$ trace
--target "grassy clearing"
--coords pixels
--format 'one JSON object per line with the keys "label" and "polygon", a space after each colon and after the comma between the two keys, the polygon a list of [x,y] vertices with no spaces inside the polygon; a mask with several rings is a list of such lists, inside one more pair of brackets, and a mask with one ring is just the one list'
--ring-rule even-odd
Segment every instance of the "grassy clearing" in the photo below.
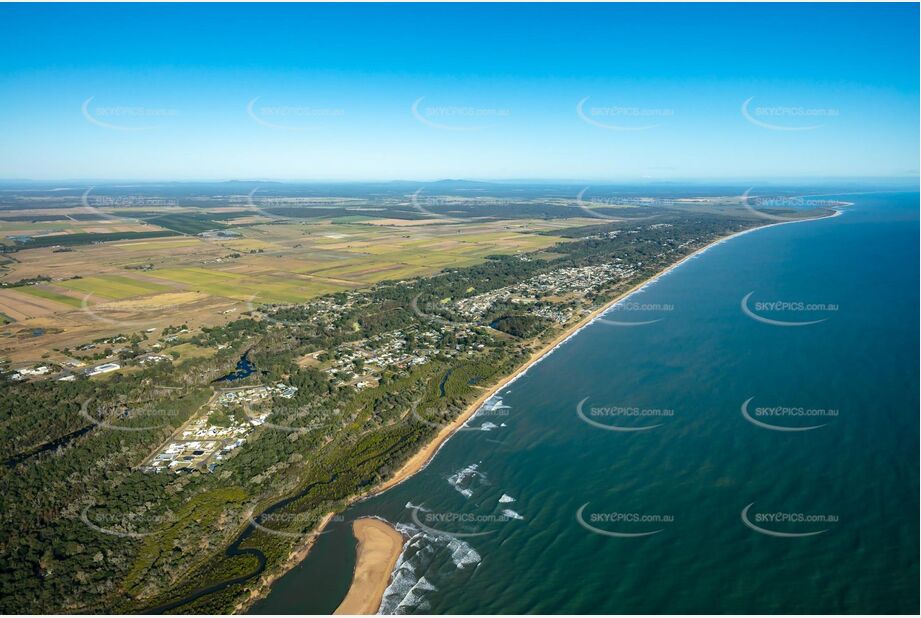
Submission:
{"label": "grassy clearing", "polygon": [[402,260],[407,264],[416,266],[425,267],[431,272],[435,272],[450,267],[454,268],[472,265],[481,261],[479,258],[454,254],[423,254],[419,255],[405,256]]}
{"label": "grassy clearing", "polygon": [[303,279],[298,279],[293,281],[289,279],[284,281],[261,281],[251,286],[247,286],[247,290],[252,290],[256,295],[254,302],[267,303],[290,303],[299,302],[325,294],[348,289],[348,286]]}
{"label": "grassy clearing", "polygon": [[195,238],[188,238],[178,237],[172,240],[139,241],[135,242],[119,243],[113,243],[113,246],[126,250],[147,250],[170,249],[199,245],[205,241]]}
{"label": "grassy clearing", "polygon": [[162,269],[150,272],[151,275],[156,277],[193,285],[208,285],[217,282],[229,283],[230,282],[238,282],[245,277],[237,273],[213,269],[194,268]]}
{"label": "grassy clearing", "polygon": [[60,282],[56,285],[70,289],[114,299],[120,299],[157,293],[162,293],[172,290],[169,286],[162,285],[118,275],[101,275]]}
{"label": "grassy clearing", "polygon": [[80,309],[82,305],[81,299],[68,296],[55,292],[47,288],[39,286],[22,286],[18,291],[49,300]]}
{"label": "grassy clearing", "polygon": [[153,271],[149,274],[157,278],[184,284],[197,291],[216,296],[244,300],[250,297],[255,292],[246,289],[242,284],[243,276],[238,274],[219,271],[210,271],[194,268],[184,268],[180,269],[166,269]]}
{"label": "grassy clearing", "polygon": [[430,266],[424,266],[394,262],[365,259],[347,263],[343,265],[319,270],[312,273],[318,276],[335,278],[364,283],[372,283],[389,279],[398,280],[434,271]]}
{"label": "grassy clearing", "polygon": [[152,271],[151,276],[184,284],[206,294],[239,300],[251,300],[262,303],[279,303],[298,302],[327,293],[346,289],[346,286],[300,278],[287,273],[254,273],[252,277],[241,273],[193,268],[167,269]]}
{"label": "grassy clearing", "polygon": [[185,361],[197,358],[207,358],[215,355],[216,350],[212,348],[203,348],[190,343],[184,343],[168,348],[165,352],[171,355],[175,352],[179,356],[176,362],[180,364]]}
{"label": "grassy clearing", "polygon": [[221,239],[222,245],[233,249],[237,251],[245,252],[262,250],[266,252],[273,252],[285,249],[283,246],[260,240],[252,239],[243,239],[227,240]]}

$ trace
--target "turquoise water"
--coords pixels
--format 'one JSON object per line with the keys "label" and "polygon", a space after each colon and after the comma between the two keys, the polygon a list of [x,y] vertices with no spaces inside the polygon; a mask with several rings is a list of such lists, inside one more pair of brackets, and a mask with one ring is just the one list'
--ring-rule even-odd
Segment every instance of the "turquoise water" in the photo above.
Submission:
{"label": "turquoise water", "polygon": [[[383,611],[405,613],[918,613],[919,575],[918,193],[846,196],[856,203],[837,218],[762,229],[718,245],[649,286],[630,300],[655,307],[607,314],[618,321],[653,321],[634,328],[596,321],[500,393],[469,426],[486,429],[456,433],[427,468],[391,491],[352,507],[320,537],[308,559],[278,582],[253,613],[331,613],[346,593],[354,564],[354,544],[349,527],[353,518],[374,514],[396,524],[411,537],[384,601]],[[748,294],[748,311],[779,323],[822,321],[795,326],[766,323],[743,313],[741,302]],[[610,426],[651,429],[614,432]],[[789,302],[784,310],[762,303]],[[801,432],[765,428],[815,428]]]}

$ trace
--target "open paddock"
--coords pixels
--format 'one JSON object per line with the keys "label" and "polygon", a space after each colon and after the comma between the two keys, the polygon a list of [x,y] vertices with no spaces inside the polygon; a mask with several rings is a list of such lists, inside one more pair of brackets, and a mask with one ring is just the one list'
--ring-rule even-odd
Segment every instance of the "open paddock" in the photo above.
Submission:
{"label": "open paddock", "polygon": [[[90,341],[119,334],[143,331],[152,328],[156,329],[149,337],[154,342],[164,327],[184,323],[194,329],[204,326],[220,325],[238,317],[250,308],[246,302],[197,294],[158,297],[154,296],[145,301],[107,301],[91,305],[87,310],[75,310],[47,313],[0,327],[0,357],[8,358],[13,362],[36,362],[46,354],[50,355],[48,360],[61,363],[70,359],[53,349],[75,348]],[[0,290],[0,312],[6,313],[4,295],[11,290]],[[21,336],[22,332],[30,333],[37,330],[45,332],[40,336]]]}
{"label": "open paddock", "polygon": [[65,294],[58,291],[52,286],[42,285],[30,285],[15,289],[22,293],[52,301],[73,308],[78,308],[82,306],[82,300],[76,296]]}
{"label": "open paddock", "polygon": [[59,282],[60,286],[88,294],[101,296],[112,299],[121,299],[168,291],[169,287],[125,276],[115,275],[103,275]]}
{"label": "open paddock", "polygon": [[[186,236],[115,240],[103,243],[71,246],[65,253],[50,246],[11,253],[4,265],[3,282],[49,276],[53,282],[1,291],[0,312],[16,320],[16,328],[42,328],[47,334],[34,338],[8,336],[0,338],[0,356],[33,361],[54,347],[74,347],[100,337],[183,322],[211,326],[235,319],[251,305],[303,302],[328,293],[364,287],[383,280],[403,280],[437,273],[443,269],[477,264],[490,255],[546,250],[564,240],[551,234],[567,227],[599,223],[594,219],[453,222],[442,218],[407,221],[378,217],[371,220],[324,219],[278,221],[233,227],[240,236],[231,238]],[[66,230],[127,224],[129,215],[156,220],[149,209],[118,209],[120,218],[109,224],[96,221],[15,222],[17,226]],[[221,213],[208,209],[208,217],[228,224],[243,208],[234,206]]]}
{"label": "open paddock", "polygon": [[21,288],[0,290],[0,312],[19,323],[32,318],[50,315],[61,310],[61,304],[53,300],[24,293]]}

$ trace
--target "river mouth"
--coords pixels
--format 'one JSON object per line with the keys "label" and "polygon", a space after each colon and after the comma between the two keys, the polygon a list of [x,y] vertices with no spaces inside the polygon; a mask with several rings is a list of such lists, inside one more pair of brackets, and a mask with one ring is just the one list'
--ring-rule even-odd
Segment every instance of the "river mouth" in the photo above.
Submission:
{"label": "river mouth", "polygon": [[[511,412],[487,431],[460,432],[445,444],[428,467],[394,488],[346,509],[343,523],[331,524],[303,563],[275,583],[269,596],[252,607],[251,613],[329,613],[346,592],[354,564],[341,557],[355,551],[347,523],[364,516],[377,516],[395,523],[410,540],[384,599],[383,612],[449,614],[480,613],[838,613],[911,612],[917,601],[917,503],[907,500],[898,477],[917,484],[917,415],[905,414],[918,399],[917,360],[903,342],[917,340],[917,298],[910,298],[917,272],[904,266],[916,247],[918,194],[864,196],[842,216],[758,230],[714,248],[643,290],[643,302],[673,304],[669,320],[627,330],[592,324],[498,395]],[[749,319],[738,303],[753,288],[766,297],[831,299],[841,309],[824,322],[790,330]],[[820,428],[795,434],[773,431],[747,421],[738,410],[753,395],[752,418],[798,410],[834,409],[840,414]],[[648,420],[651,430],[631,433],[606,431],[579,420],[576,406],[588,396],[584,414],[671,410],[666,420]],[[870,495],[884,496],[885,510],[866,507]],[[821,571],[823,589],[803,585]],[[322,589],[310,589],[308,582],[323,580]],[[854,544],[867,548],[855,558]],[[872,317],[888,314],[887,325]]]}

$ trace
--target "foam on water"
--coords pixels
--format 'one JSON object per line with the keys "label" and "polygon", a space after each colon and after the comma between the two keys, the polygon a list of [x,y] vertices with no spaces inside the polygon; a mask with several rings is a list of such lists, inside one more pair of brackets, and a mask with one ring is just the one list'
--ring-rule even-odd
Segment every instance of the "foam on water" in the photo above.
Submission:
{"label": "foam on water", "polygon": [[[642,496],[651,497],[648,507],[663,513],[682,513],[667,551],[649,551],[649,544],[619,544],[612,555],[597,536],[580,529],[572,519],[577,496],[593,496],[611,490],[607,474],[582,474],[584,467],[554,463],[555,452],[542,453],[530,446],[531,431],[497,432],[508,448],[492,449],[493,436],[463,433],[435,458],[429,472],[362,507],[362,513],[378,512],[397,522],[412,496],[436,512],[506,515],[512,528],[499,525],[469,527],[474,532],[494,531],[503,533],[463,539],[483,552],[482,568],[470,562],[475,556],[432,536],[419,535],[400,560],[407,566],[392,579],[381,613],[523,613],[541,607],[564,613],[608,612],[655,613],[666,603],[673,612],[692,612],[718,598],[723,611],[743,613],[768,609],[778,613],[865,610],[910,610],[918,597],[899,603],[898,596],[918,583],[885,568],[896,563],[873,550],[870,540],[899,555],[899,564],[918,564],[902,547],[917,546],[917,523],[879,519],[860,502],[867,492],[898,498],[884,471],[895,470],[903,479],[917,474],[916,464],[902,464],[895,455],[893,426],[908,435],[911,423],[879,406],[879,423],[842,422],[827,431],[809,433],[811,453],[799,443],[783,449],[765,433],[740,449],[736,424],[720,425],[720,410],[737,410],[743,396],[757,395],[766,401],[774,389],[782,394],[790,376],[799,377],[809,362],[792,362],[789,372],[775,359],[787,356],[787,351],[768,347],[772,333],[758,325],[749,325],[738,314],[739,296],[750,289],[749,275],[761,273],[761,260],[745,261],[745,251],[727,252],[724,263],[710,267],[707,260],[698,260],[699,272],[677,282],[675,288],[649,288],[636,298],[651,302],[666,298],[678,306],[700,301],[701,314],[692,314],[687,325],[677,313],[661,325],[665,332],[689,333],[687,353],[678,356],[670,337],[624,337],[625,331],[599,330],[597,342],[586,336],[576,351],[547,369],[560,386],[547,385],[545,380],[520,382],[521,399],[501,391],[515,410],[526,410],[530,430],[559,431],[554,446],[559,446],[567,464],[606,461],[629,470],[632,478],[657,487]],[[619,377],[606,387],[611,392],[629,392],[639,378],[647,378],[663,401],[687,401],[709,428],[695,439],[682,441],[680,452],[672,448],[685,431],[673,425],[645,435],[645,443],[611,451],[607,434],[599,436],[569,422],[562,429],[554,412],[585,396],[579,376],[609,380],[603,368],[617,362]],[[747,552],[738,553],[738,543],[748,531],[737,518],[744,499],[785,504],[785,499],[817,510],[859,517],[883,526],[837,527],[821,537],[823,551],[837,559],[821,563],[835,577],[825,577],[822,587],[802,587],[814,574],[815,563],[803,544],[787,543],[783,548],[753,536]],[[835,368],[830,384],[803,382],[803,397],[821,398],[837,389],[854,396],[850,408],[871,409],[875,401],[905,403],[894,388],[877,388],[864,398],[868,386],[891,387],[914,377],[898,374],[880,352],[899,352],[894,346],[875,343],[893,334],[884,330],[848,343],[875,352],[878,365],[887,370],[864,383],[856,379],[844,384],[834,378],[845,368]],[[765,362],[755,363],[718,397],[696,381],[646,363],[649,359],[670,358],[676,363],[698,361],[707,378],[720,379],[719,355],[750,348],[750,336],[764,346]],[[861,243],[849,242],[849,252],[825,253],[844,242],[837,237],[824,240],[804,234],[805,243],[780,243],[781,250],[792,252],[800,245],[814,243],[820,256],[814,263],[799,255],[796,266],[772,272],[778,279],[819,268],[834,254],[852,269],[867,266],[866,274],[878,274],[884,283],[870,292],[895,290],[897,268],[876,269],[872,259],[847,260]],[[862,463],[876,474],[865,485],[857,473],[846,483],[827,482],[831,472],[815,471],[824,491],[818,492],[796,478],[779,489],[776,469],[791,461],[807,465],[817,454],[828,455],[826,462],[836,473]],[[807,285],[825,281],[811,275],[780,286],[780,291],[806,289],[818,295],[817,300],[836,300],[855,311],[838,313],[826,326],[851,327],[840,323],[867,309],[886,306],[832,287],[815,290]],[[487,472],[495,486],[488,489],[471,477],[447,489],[442,483],[472,462]],[[557,508],[567,516],[555,518],[553,509],[530,509],[531,493],[563,497]],[[687,465],[687,460],[711,465],[710,470],[691,483],[670,473]],[[541,535],[523,534],[524,526],[555,533],[560,541],[547,548]],[[588,562],[593,567],[581,573],[557,567],[563,560]],[[683,566],[692,563],[699,567],[692,588],[682,578]],[[508,493],[493,494],[503,484],[530,500],[527,509]],[[610,578],[628,557],[635,577]],[[517,507],[528,510],[527,525],[502,512]],[[745,492],[714,490],[746,477]],[[712,352],[699,353],[693,343],[715,341]],[[869,436],[890,448],[868,453]],[[466,502],[450,492],[467,489],[477,494]],[[853,225],[843,239],[862,238],[859,226]],[[726,316],[737,321],[739,329],[724,329],[722,321]],[[539,579],[522,576],[522,566],[542,573]],[[913,370],[916,359],[896,355],[901,364]],[[870,560],[879,578],[868,578],[864,560]],[[471,428],[495,419],[484,411]],[[730,523],[726,526],[714,526],[714,514]],[[864,547],[859,560],[853,558],[855,545]],[[781,464],[762,475],[766,462]],[[337,557],[315,552],[322,560],[333,561]],[[761,242],[759,256],[774,245]],[[821,326],[811,331],[823,343]],[[726,590],[726,577],[739,584]],[[865,494],[854,497],[851,483]],[[726,298],[718,297],[721,288],[731,291]],[[794,348],[804,353],[818,346]],[[716,318],[693,321],[702,314]],[[778,550],[790,559],[777,560]],[[893,508],[885,517],[897,519]],[[862,317],[854,324],[867,326]],[[607,346],[608,340],[625,343]],[[715,278],[719,287],[706,283]]]}
{"label": "foam on water", "polygon": [[451,536],[448,545],[448,549],[451,550],[451,560],[458,569],[464,569],[466,566],[478,564],[482,559],[479,553],[471,546],[467,543]]}
{"label": "foam on water", "polygon": [[495,395],[489,398],[478,411],[490,411],[490,412],[502,409],[510,409],[510,406],[504,404],[502,396]]}
{"label": "foam on water", "polygon": [[396,614],[404,614],[409,613],[409,610],[416,609],[423,609],[428,606],[424,598],[424,593],[438,590],[423,576],[409,589],[391,613]]}
{"label": "foam on water", "polygon": [[447,482],[457,491],[469,499],[473,494],[473,490],[469,486],[475,479],[479,479],[485,481],[485,475],[478,470],[479,462],[478,463],[469,465],[459,470],[447,478]]}
{"label": "foam on water", "polygon": [[422,591],[436,589],[430,583],[418,574],[419,569],[426,561],[426,554],[432,554],[431,549],[423,544],[423,534],[414,526],[399,523],[394,527],[402,534],[410,539],[405,543],[392,573],[390,582],[383,595],[378,614],[387,614],[406,613],[406,609],[421,601]]}
{"label": "foam on water", "polygon": [[426,593],[438,590],[436,586],[425,576],[433,566],[437,557],[446,554],[456,569],[464,569],[469,566],[478,564],[482,558],[474,548],[464,541],[447,535],[428,533],[411,524],[398,523],[395,529],[408,538],[398,559],[391,577],[391,581],[383,595],[379,614],[405,614],[427,609],[429,605],[425,598]]}
{"label": "foam on water", "polygon": [[[489,398],[481,405],[464,425],[465,427],[469,427],[471,422],[478,417],[487,413],[493,414],[497,411],[510,409],[510,406],[504,404],[502,397],[497,394]],[[487,431],[496,427],[493,423],[487,422],[479,427],[483,430]],[[489,429],[483,429],[488,426],[489,426]]]}

